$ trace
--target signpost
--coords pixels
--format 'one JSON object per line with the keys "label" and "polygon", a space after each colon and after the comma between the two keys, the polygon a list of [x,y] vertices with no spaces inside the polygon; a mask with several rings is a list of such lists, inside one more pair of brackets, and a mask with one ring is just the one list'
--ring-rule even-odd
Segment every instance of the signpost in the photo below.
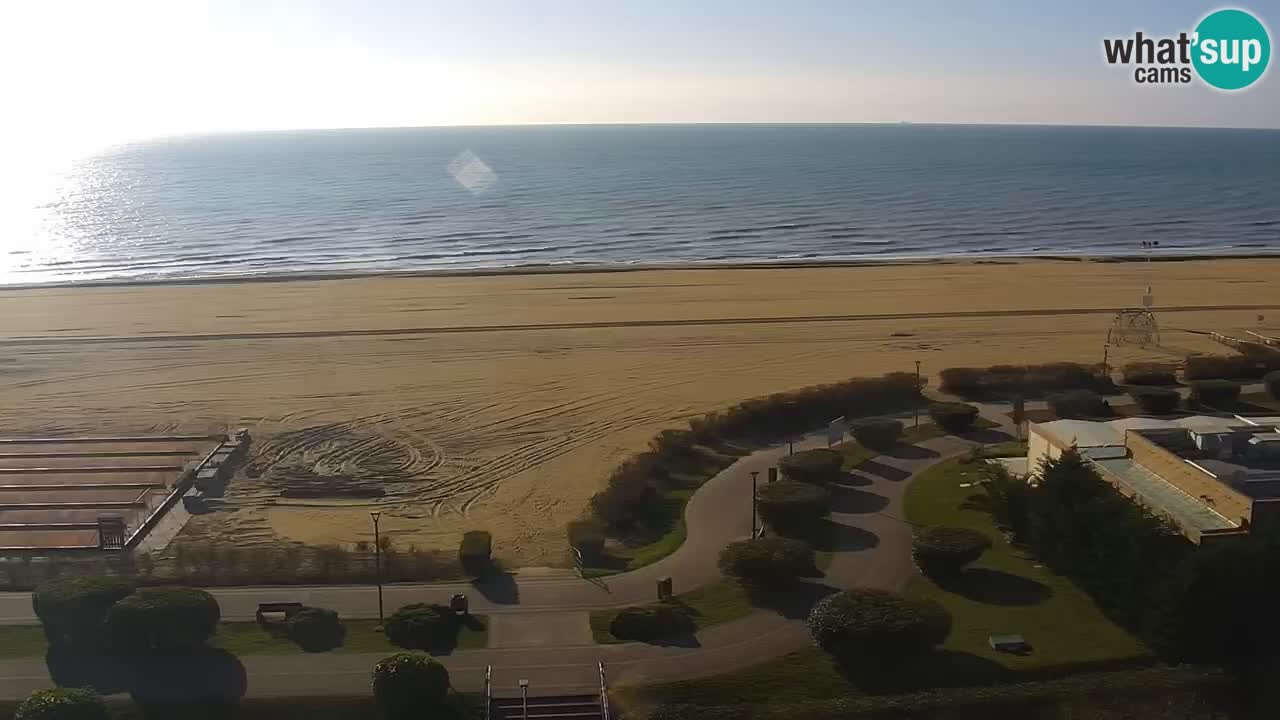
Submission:
{"label": "signpost", "polygon": [[829,422],[827,430],[828,447],[838,444],[843,441],[846,430],[846,420],[845,415]]}

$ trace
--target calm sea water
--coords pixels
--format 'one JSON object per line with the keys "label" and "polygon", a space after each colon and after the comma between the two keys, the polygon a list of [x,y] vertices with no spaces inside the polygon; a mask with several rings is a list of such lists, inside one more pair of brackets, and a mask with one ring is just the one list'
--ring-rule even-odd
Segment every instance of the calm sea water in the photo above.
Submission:
{"label": "calm sea water", "polygon": [[895,126],[645,126],[339,130],[192,137],[128,145],[82,160],[40,181],[2,222],[0,282],[181,277],[332,271],[371,271],[547,265],[1062,254],[1140,254],[1142,240],[1159,241],[1159,254],[1280,253],[1280,131],[899,125]]}

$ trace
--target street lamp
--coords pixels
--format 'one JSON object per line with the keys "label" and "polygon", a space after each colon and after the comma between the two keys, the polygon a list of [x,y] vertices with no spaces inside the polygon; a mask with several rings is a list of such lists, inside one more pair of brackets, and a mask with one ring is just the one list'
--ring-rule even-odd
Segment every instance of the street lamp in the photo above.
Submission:
{"label": "street lamp", "polygon": [[378,609],[379,629],[384,625],[384,612],[382,578],[381,565],[381,550],[379,526],[379,521],[381,513],[378,511],[371,511],[370,516],[373,522],[375,537],[375,571],[378,595]]}
{"label": "street lamp", "polygon": [[751,536],[753,540],[756,536],[757,527],[756,510],[756,499],[758,471],[751,471],[750,473],[752,480],[751,515]]}
{"label": "street lamp", "polygon": [[917,393],[921,396],[914,405],[914,427],[918,428],[919,422],[919,399],[922,399],[921,384],[921,361],[915,361],[916,371],[916,383]]}

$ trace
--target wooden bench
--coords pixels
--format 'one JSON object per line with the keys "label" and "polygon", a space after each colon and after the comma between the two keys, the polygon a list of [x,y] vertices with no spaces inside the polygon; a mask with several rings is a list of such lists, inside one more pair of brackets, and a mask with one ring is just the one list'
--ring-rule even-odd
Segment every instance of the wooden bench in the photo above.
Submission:
{"label": "wooden bench", "polygon": [[268,618],[269,615],[274,616],[278,615],[280,620],[287,619],[301,610],[305,606],[301,603],[297,602],[271,602],[269,603],[259,603],[256,613],[256,618],[259,623],[265,622],[267,619],[276,620],[275,617]]}

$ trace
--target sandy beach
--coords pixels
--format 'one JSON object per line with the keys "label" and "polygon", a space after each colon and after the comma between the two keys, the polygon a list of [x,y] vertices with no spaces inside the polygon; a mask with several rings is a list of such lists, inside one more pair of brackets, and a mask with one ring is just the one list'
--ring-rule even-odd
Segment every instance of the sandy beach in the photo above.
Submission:
{"label": "sandy beach", "polygon": [[[747,397],[856,376],[911,369],[921,360],[926,375],[955,365],[1102,360],[1103,341],[1115,309],[1138,305],[1150,275],[1164,338],[1162,349],[1112,348],[1112,362],[1178,358],[1190,352],[1226,352],[1197,331],[1280,330],[1280,258],[1212,261],[931,263],[853,267],[699,269],[442,277],[388,277],[231,283],[35,288],[0,291],[0,400],[6,409],[0,428],[5,435],[220,430],[247,425],[255,436],[254,475],[237,477],[221,510],[192,519],[179,541],[218,538],[251,545],[281,538],[312,543],[350,543],[369,538],[368,504],[382,505],[384,525],[401,545],[453,548],[464,529],[493,531],[497,555],[517,565],[556,565],[565,562],[563,524],[581,514],[613,464],[642,448],[657,430]],[[388,493],[381,501],[279,498],[279,479],[299,472],[377,483]]]}

